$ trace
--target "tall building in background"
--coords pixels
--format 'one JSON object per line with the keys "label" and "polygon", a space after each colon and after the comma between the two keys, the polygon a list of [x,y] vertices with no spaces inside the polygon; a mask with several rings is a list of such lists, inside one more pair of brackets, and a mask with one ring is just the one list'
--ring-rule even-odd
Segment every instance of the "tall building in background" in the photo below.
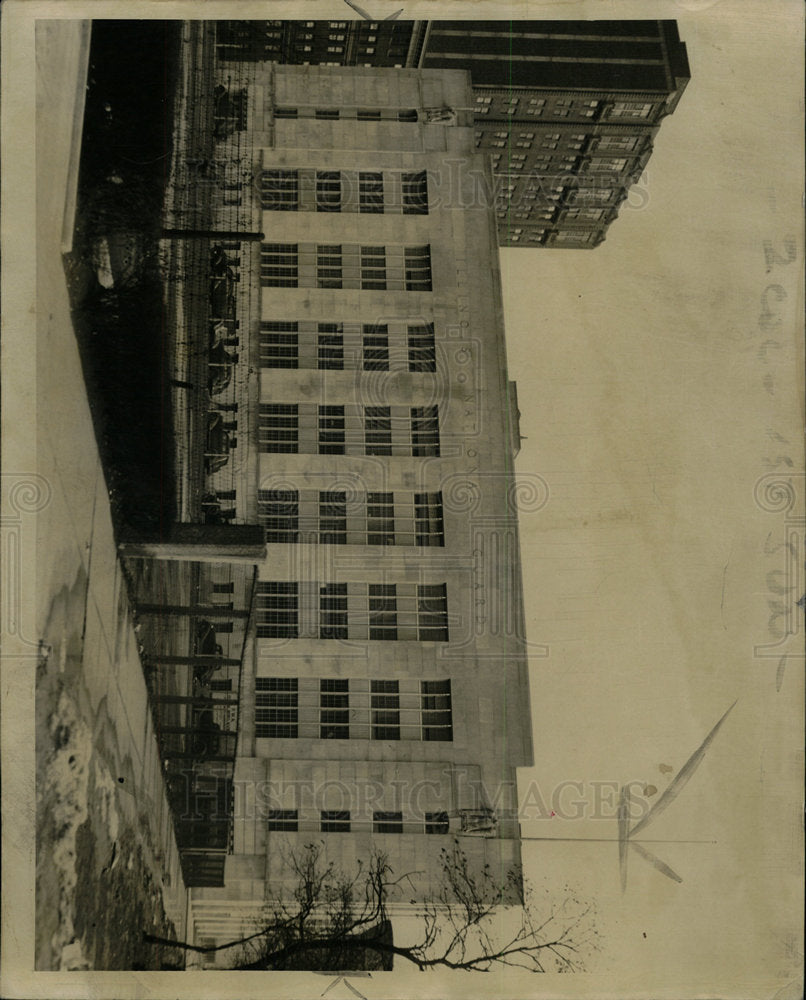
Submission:
{"label": "tall building in background", "polygon": [[476,119],[475,147],[490,157],[493,170],[499,244],[506,246],[591,248],[600,244],[632,187],[645,169],[662,119],[674,111],[690,76],[685,44],[680,41],[675,20],[596,21],[474,21],[321,21],[219,22],[218,51],[220,58],[275,60],[281,63],[466,69],[471,73],[473,92],[470,104]]}
{"label": "tall building in background", "polygon": [[[202,159],[182,157],[172,178],[173,202],[199,206],[200,170],[209,178],[199,303],[209,302],[207,329],[188,314],[184,336],[190,358],[209,358],[208,377],[183,373],[176,392],[191,419],[189,439],[208,441],[184,487],[190,521],[202,515],[264,526],[269,554],[258,570],[252,651],[242,673],[230,843],[222,881],[192,888],[192,916],[197,940],[230,940],[249,928],[270,895],[293,888],[287,854],[313,840],[325,840],[329,857],[348,869],[381,848],[397,873],[417,873],[397,905],[437,893],[441,849],[458,837],[472,866],[503,874],[521,861],[515,770],[533,761],[513,461],[519,443],[517,402],[507,377],[495,214],[492,205],[474,197],[474,175],[491,179],[489,161],[476,150],[469,74],[461,70],[279,66],[274,62],[218,60],[215,119],[199,126],[213,140]],[[196,413],[187,403],[190,383],[207,383]],[[171,225],[200,227],[201,220],[172,214]],[[422,109],[455,109],[450,115],[420,113]],[[507,889],[517,902],[517,881]]]}

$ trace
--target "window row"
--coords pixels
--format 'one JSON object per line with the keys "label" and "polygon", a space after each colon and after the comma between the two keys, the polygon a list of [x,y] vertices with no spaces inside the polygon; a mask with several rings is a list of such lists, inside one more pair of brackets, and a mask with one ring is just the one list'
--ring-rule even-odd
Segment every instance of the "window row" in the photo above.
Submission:
{"label": "window row", "polygon": [[258,490],[258,518],[265,530],[267,543],[300,543],[443,546],[444,532],[442,493],[366,492],[348,495],[346,491],[284,490]]}
{"label": "window row", "polygon": [[390,455],[419,457],[440,456],[438,406],[424,407],[299,404],[277,404],[261,403],[259,411],[258,448],[265,453],[331,454],[348,455]]}
{"label": "window row", "polygon": [[263,321],[260,326],[259,343],[260,366],[265,368],[318,369],[408,370],[432,372],[436,370],[436,354],[433,324],[415,324],[407,326],[405,347],[393,334],[391,348],[389,324],[319,323],[300,321]]}
{"label": "window row", "polygon": [[257,634],[259,638],[304,638],[394,641],[448,641],[447,589],[445,584],[389,584],[290,582],[261,581],[258,585],[256,604]]}
{"label": "window row", "polygon": [[400,741],[449,742],[453,740],[451,687],[450,680],[370,680],[368,685],[366,679],[321,678],[315,688],[316,679],[280,677],[257,677],[255,720],[257,738],[366,739],[377,741]]}
{"label": "window row", "polygon": [[[422,821],[404,821],[403,813],[398,811],[374,811],[371,826],[368,821],[354,821],[349,811],[342,810],[320,811],[318,826],[319,832],[353,832],[370,829],[376,834],[400,834],[405,833],[448,834],[450,825],[448,813],[443,811],[425,813]],[[310,830],[310,823],[300,819],[298,810],[270,810],[267,819],[267,827],[269,831],[282,832],[296,832],[302,829]]]}
{"label": "window row", "polygon": [[331,120],[348,119],[363,121],[395,121],[415,124],[418,120],[418,113],[416,109],[406,108],[357,108],[335,107],[322,108],[281,106],[274,109],[274,119],[287,119],[310,118],[322,120]]}
{"label": "window row", "polygon": [[428,185],[426,171],[411,172],[295,169],[274,169],[262,171],[260,182],[261,205],[263,210],[337,212],[428,214]]}
{"label": "window row", "polygon": [[487,116],[492,115],[525,115],[538,118],[550,115],[555,118],[572,118],[612,120],[646,120],[651,118],[655,104],[651,102],[637,101],[604,101],[600,99],[563,99],[555,98],[548,103],[546,99],[531,97],[497,97],[478,95],[475,100],[475,114]]}
{"label": "window row", "polygon": [[296,287],[313,288],[430,291],[432,287],[430,246],[365,246],[341,244],[282,244],[268,243],[261,246],[261,284],[270,287]]}

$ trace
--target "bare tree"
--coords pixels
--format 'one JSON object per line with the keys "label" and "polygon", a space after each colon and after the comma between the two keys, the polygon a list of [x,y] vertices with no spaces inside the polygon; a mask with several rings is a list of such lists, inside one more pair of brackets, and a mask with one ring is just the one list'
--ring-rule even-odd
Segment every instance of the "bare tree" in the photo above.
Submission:
{"label": "bare tree", "polygon": [[[586,957],[599,948],[593,906],[568,893],[559,901],[548,901],[541,906],[532,887],[523,882],[519,868],[509,869],[503,881],[494,878],[489,865],[473,871],[457,839],[441,852],[441,886],[433,899],[419,902],[419,932],[412,944],[394,943],[388,907],[389,898],[412,884],[412,872],[396,877],[385,854],[375,851],[367,864],[349,876],[326,858],[323,843],[311,843],[287,859],[294,883],[291,893],[269,903],[254,933],[216,946],[193,945],[145,934],[145,941],[204,954],[228,951],[227,968],[246,970],[327,970],[390,969],[395,958],[424,970],[437,967],[473,971],[488,971],[496,966],[513,966],[533,972],[584,970]],[[493,919],[505,899],[519,896],[523,884],[523,905],[512,911],[512,928],[501,937],[501,921]]]}

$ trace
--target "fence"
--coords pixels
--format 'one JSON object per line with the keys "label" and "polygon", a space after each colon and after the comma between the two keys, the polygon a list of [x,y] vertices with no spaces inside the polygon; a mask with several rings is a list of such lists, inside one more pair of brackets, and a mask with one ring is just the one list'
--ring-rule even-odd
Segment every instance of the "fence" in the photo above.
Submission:
{"label": "fence", "polygon": [[238,745],[240,692],[253,610],[257,568],[245,565],[133,559],[124,563],[131,588],[141,653],[186,885],[223,885],[225,855],[232,849],[232,782]]}

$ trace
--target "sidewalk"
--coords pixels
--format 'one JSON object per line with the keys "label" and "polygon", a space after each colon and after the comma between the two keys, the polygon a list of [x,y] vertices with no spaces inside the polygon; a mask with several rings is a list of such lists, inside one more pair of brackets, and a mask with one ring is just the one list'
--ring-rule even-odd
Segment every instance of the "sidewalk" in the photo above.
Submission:
{"label": "sidewalk", "polygon": [[40,969],[154,968],[176,958],[142,946],[142,931],[184,938],[187,903],[129,601],[117,552],[106,485],[96,443],[71,316],[61,255],[72,229],[90,28],[89,22],[44,21],[37,37],[37,208],[37,472],[49,486],[50,500],[37,516],[37,582],[36,635],[42,644],[37,674],[37,884],[36,967]]}

